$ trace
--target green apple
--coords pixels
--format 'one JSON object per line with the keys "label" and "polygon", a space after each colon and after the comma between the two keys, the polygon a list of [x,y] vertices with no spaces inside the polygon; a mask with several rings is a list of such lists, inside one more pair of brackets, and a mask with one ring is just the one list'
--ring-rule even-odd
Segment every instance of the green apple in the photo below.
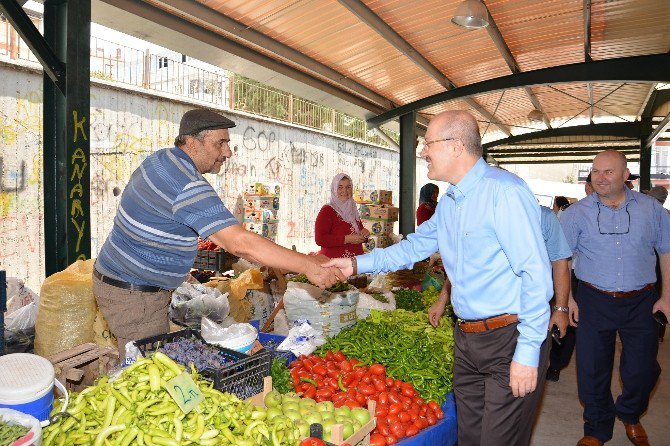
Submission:
{"label": "green apple", "polygon": [[309,425],[316,423],[320,423],[323,421],[322,414],[319,412],[314,412],[307,414],[304,418],[304,419],[308,424]]}
{"label": "green apple", "polygon": [[327,420],[335,420],[335,417],[332,412],[320,412],[321,416],[324,421]]}
{"label": "green apple", "polygon": [[305,438],[310,436],[310,424],[306,421],[301,419],[294,422],[295,426],[299,429],[300,438]]}
{"label": "green apple", "polygon": [[355,408],[351,410],[351,417],[356,419],[362,424],[360,425],[364,425],[370,421],[370,414],[368,410],[361,408]]}
{"label": "green apple", "polygon": [[343,423],[343,439],[348,439],[355,431],[352,423],[348,421],[347,421]]}
{"label": "green apple", "polygon": [[299,403],[301,407],[312,407],[312,408],[316,407],[316,401],[310,398],[300,398]]}
{"label": "green apple", "polygon": [[274,390],[266,394],[266,395],[264,399],[265,406],[269,408],[272,407],[276,407],[280,405],[283,399],[281,394],[278,391]]}
{"label": "green apple", "polygon": [[267,409],[267,420],[272,420],[276,417],[282,415],[282,412],[280,408],[276,407],[271,407]]}
{"label": "green apple", "polygon": [[334,410],[334,406],[332,402],[328,401],[323,401],[316,404],[316,406],[317,410],[321,412],[331,412]]}
{"label": "green apple", "polygon": [[330,419],[329,420],[325,420],[321,423],[323,428],[323,434],[325,440],[326,438],[326,442],[330,440],[331,436],[332,427],[336,424],[334,420]]}
{"label": "green apple", "polygon": [[313,412],[317,412],[315,408],[309,407],[300,406],[299,411],[299,413],[303,416],[305,416]]}
{"label": "green apple", "polygon": [[298,402],[293,402],[289,401],[287,402],[283,402],[281,406],[282,411],[285,413],[288,411],[294,411],[298,412],[300,408],[300,406]]}
{"label": "green apple", "polygon": [[344,416],[348,418],[349,418],[351,412],[349,407],[345,405],[338,408],[334,409],[334,413],[336,417],[339,416]]}
{"label": "green apple", "polygon": [[294,421],[300,420],[302,417],[302,415],[296,410],[285,410],[284,413],[285,416]]}
{"label": "green apple", "polygon": [[300,402],[300,398],[297,394],[293,393],[285,393],[287,394],[281,395],[281,401],[282,403],[291,402],[299,403]]}

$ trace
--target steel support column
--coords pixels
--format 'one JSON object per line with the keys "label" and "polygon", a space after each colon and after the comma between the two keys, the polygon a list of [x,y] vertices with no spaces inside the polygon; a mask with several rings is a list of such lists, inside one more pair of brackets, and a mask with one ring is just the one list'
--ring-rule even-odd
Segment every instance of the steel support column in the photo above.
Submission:
{"label": "steel support column", "polygon": [[415,124],[416,122],[416,113],[412,112],[407,114],[400,116],[400,167],[399,190],[399,233],[405,235],[415,232],[415,197],[416,175],[416,149],[417,145]]}
{"label": "steel support column", "polygon": [[45,270],[47,276],[63,269],[77,260],[90,258],[90,148],[89,137],[90,91],[90,0],[46,0],[44,14],[44,39],[65,66],[65,84],[62,92],[49,76],[44,75],[44,152],[43,159],[45,193],[44,210],[45,245]]}
{"label": "steel support column", "polygon": [[651,180],[650,176],[651,164],[651,156],[652,146],[645,144],[652,132],[652,119],[648,116],[644,116],[641,120],[640,150],[639,154],[640,174],[639,184],[640,190],[647,190],[651,188]]}

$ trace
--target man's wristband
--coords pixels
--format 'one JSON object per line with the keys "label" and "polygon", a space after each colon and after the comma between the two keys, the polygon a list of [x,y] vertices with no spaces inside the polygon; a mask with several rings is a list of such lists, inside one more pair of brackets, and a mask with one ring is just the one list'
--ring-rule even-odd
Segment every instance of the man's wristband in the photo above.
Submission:
{"label": "man's wristband", "polygon": [[357,275],[357,261],[355,256],[352,256],[351,259],[352,267],[353,271],[352,275]]}
{"label": "man's wristband", "polygon": [[559,311],[565,313],[569,313],[569,308],[567,307],[563,307],[554,305],[553,307],[552,305],[552,310],[557,311]]}

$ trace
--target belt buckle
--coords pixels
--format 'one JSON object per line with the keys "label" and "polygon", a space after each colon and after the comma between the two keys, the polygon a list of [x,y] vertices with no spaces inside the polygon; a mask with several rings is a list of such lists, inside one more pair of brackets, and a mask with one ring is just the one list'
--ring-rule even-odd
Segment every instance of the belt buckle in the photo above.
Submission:
{"label": "belt buckle", "polygon": [[457,323],[459,326],[466,322],[466,321],[460,318],[457,318]]}

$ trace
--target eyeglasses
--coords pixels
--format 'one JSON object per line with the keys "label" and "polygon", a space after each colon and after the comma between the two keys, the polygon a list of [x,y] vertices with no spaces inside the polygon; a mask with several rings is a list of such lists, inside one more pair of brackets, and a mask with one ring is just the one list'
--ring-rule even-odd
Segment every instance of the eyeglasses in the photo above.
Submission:
{"label": "eyeglasses", "polygon": [[602,235],[620,235],[627,234],[629,233],[631,218],[630,214],[627,208],[628,208],[628,204],[626,204],[625,209],[626,214],[627,212],[628,218],[628,227],[627,227],[625,232],[602,232],[599,219],[600,215],[601,207],[601,203],[597,201],[596,201],[598,208],[597,221],[599,232]]}
{"label": "eyeglasses", "polygon": [[460,138],[442,138],[444,139],[439,139],[428,141],[429,140],[424,141],[424,148],[427,148],[432,144],[437,142],[455,140]]}

